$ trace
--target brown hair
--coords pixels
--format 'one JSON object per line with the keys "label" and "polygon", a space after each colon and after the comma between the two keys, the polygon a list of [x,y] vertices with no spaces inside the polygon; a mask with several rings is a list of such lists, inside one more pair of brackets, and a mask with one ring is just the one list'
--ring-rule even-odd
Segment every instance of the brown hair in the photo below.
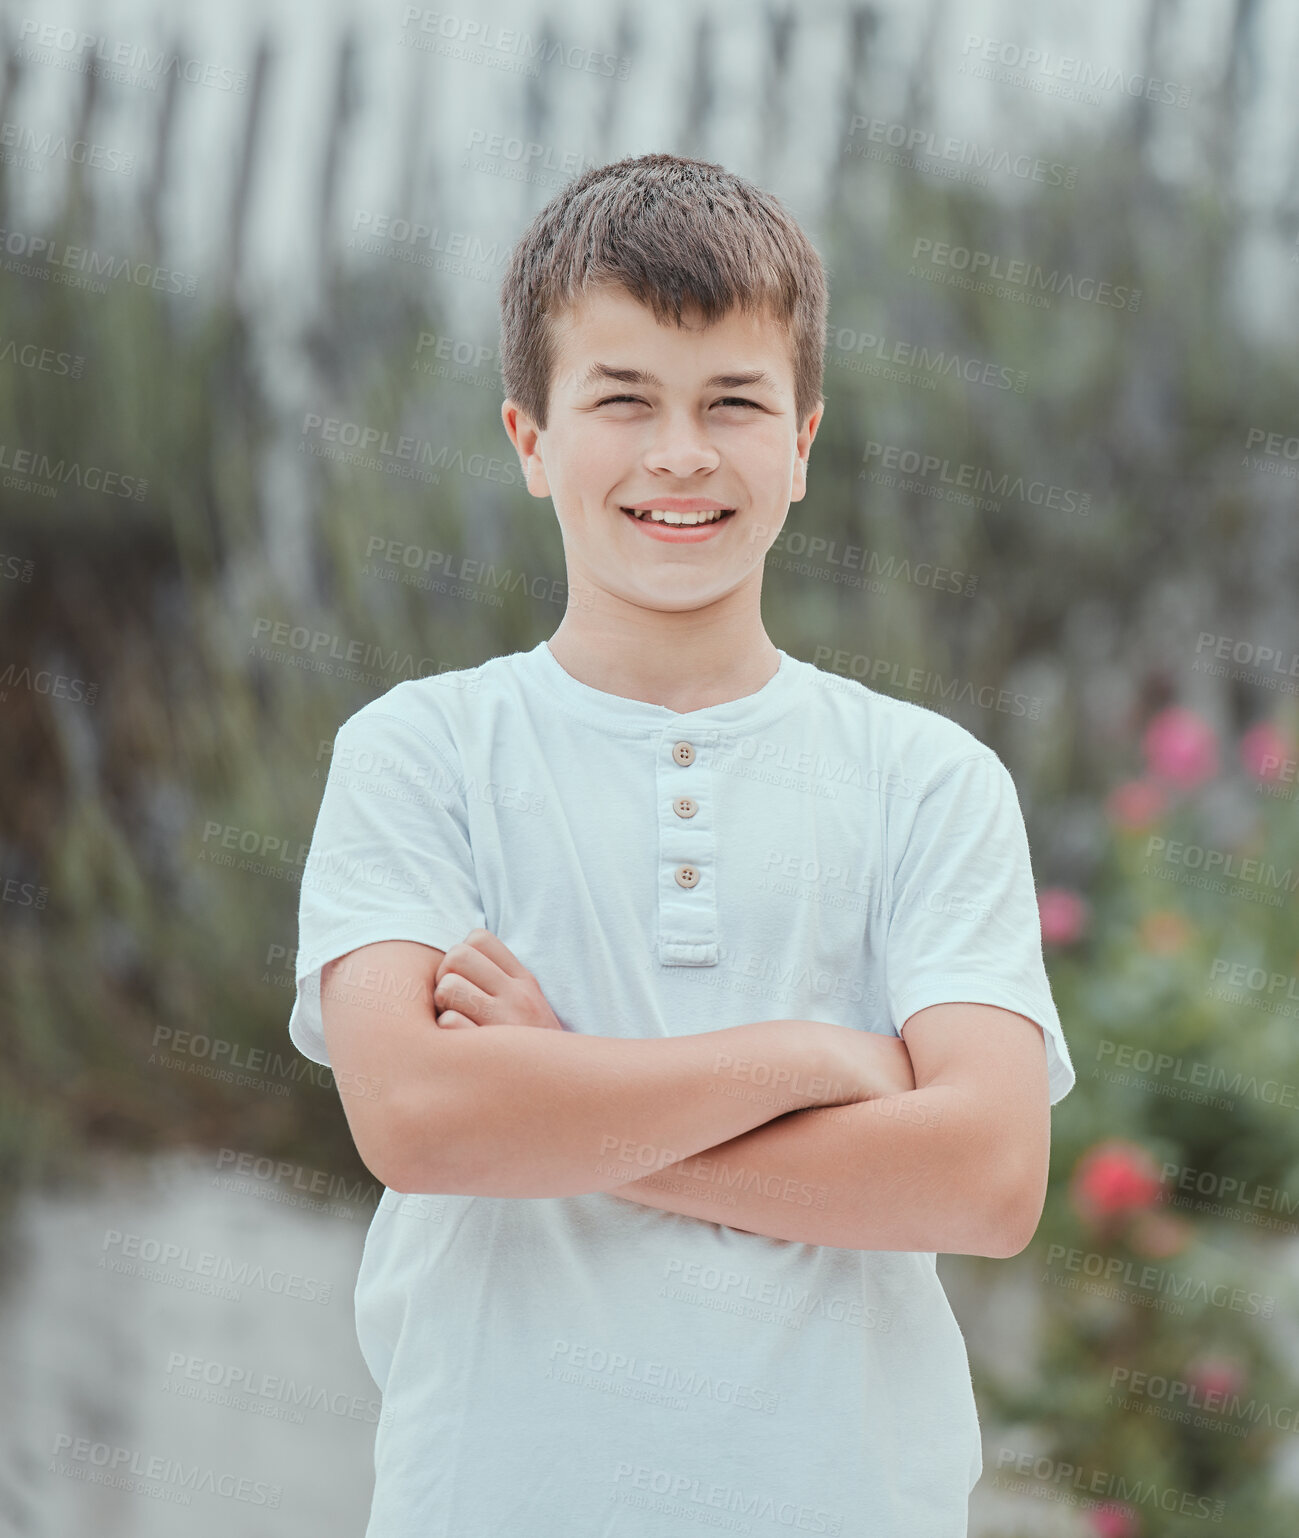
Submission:
{"label": "brown hair", "polygon": [[501,287],[501,369],[504,391],[544,430],[547,424],[549,390],[557,349],[549,320],[591,288],[613,284],[651,308],[658,322],[682,324],[683,309],[696,307],[709,325],[735,310],[771,313],[791,330],[796,416],[800,425],[821,401],[828,304],[827,278],[819,255],[799,225],[774,196],[717,164],[654,152],[593,167],[574,180],[541,209],[514,248]]}

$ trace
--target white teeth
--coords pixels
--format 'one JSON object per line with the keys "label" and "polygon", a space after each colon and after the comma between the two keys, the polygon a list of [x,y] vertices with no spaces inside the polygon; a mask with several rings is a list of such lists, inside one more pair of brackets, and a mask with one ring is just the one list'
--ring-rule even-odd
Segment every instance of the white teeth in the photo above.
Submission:
{"label": "white teeth", "polygon": [[668,510],[653,509],[639,512],[634,515],[643,520],[647,518],[652,521],[681,525],[691,525],[716,521],[723,516],[726,510],[714,510],[703,512],[677,512]]}

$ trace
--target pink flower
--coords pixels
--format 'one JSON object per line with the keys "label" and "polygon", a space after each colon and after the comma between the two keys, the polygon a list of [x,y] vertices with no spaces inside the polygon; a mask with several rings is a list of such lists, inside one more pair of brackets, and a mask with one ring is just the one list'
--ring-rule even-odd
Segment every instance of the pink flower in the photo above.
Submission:
{"label": "pink flower", "polygon": [[1218,746],[1215,731],[1202,717],[1185,707],[1171,706],[1157,714],[1145,729],[1142,744],[1148,770],[1156,777],[1183,788],[1193,787],[1215,776],[1218,771]]}
{"label": "pink flower", "polygon": [[1156,1202],[1162,1183],[1158,1167],[1150,1154],[1139,1145],[1122,1139],[1111,1139],[1092,1147],[1078,1162],[1071,1181],[1071,1197],[1081,1216],[1090,1221],[1102,1221],[1151,1208]]}
{"label": "pink flower", "polygon": [[1153,781],[1144,779],[1135,779],[1119,784],[1106,799],[1105,808],[1110,819],[1116,826],[1128,830],[1142,830],[1155,823],[1164,811],[1167,799],[1163,788]]}
{"label": "pink flower", "polygon": [[1138,1514],[1132,1506],[1122,1502],[1108,1502],[1090,1510],[1087,1514],[1091,1525],[1098,1538],[1133,1538],[1141,1530]]}
{"label": "pink flower", "polygon": [[1240,758],[1247,770],[1261,780],[1269,781],[1277,778],[1282,764],[1295,753],[1294,746],[1271,721],[1264,720],[1257,723],[1244,734],[1239,745]]}
{"label": "pink flower", "polygon": [[1187,1380],[1204,1395],[1217,1394],[1226,1398],[1241,1391],[1246,1381],[1246,1374],[1240,1362],[1233,1358],[1222,1356],[1201,1358],[1190,1364],[1186,1370]]}
{"label": "pink flower", "polygon": [[1068,945],[1079,939],[1087,925],[1090,914],[1089,905],[1081,895],[1070,889],[1058,887],[1047,887],[1037,894],[1043,943],[1050,945]]}

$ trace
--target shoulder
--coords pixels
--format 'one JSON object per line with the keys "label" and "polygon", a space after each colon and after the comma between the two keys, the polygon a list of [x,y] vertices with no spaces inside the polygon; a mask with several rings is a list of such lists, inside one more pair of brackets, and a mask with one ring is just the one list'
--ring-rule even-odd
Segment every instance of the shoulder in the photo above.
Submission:
{"label": "shoulder", "polygon": [[456,743],[511,691],[515,653],[499,655],[476,665],[403,680],[347,717],[339,728],[339,738],[358,744],[420,739],[449,758],[456,756]]}
{"label": "shoulder", "polygon": [[837,724],[881,772],[886,771],[896,777],[891,783],[911,786],[916,798],[935,788],[960,766],[975,761],[994,771],[1005,768],[995,751],[968,729],[930,706],[880,693],[856,678],[826,671],[810,663],[803,664],[808,703],[816,708],[823,718],[837,718]]}

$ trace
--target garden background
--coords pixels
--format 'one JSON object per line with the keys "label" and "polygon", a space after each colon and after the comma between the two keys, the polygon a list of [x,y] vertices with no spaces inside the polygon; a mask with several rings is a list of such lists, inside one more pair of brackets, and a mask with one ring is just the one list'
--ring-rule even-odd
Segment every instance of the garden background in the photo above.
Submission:
{"label": "garden background", "polygon": [[[956,718],[1005,759],[1028,822],[1050,975],[1079,1082],[1054,1110],[1051,1190],[1037,1238],[1010,1262],[944,1255],[939,1268],[968,1341],[986,1447],[972,1535],[1289,1535],[1299,1515],[1299,926],[1296,921],[1299,640],[1299,12],[1278,0],[1100,0],[1093,4],[532,4],[467,0],[456,10],[279,0],[206,8],[29,2],[0,20],[0,1128],[2,1505],[16,1534],[175,1532],[169,1502],[50,1472],[72,1438],[204,1462],[281,1488],[275,1513],[203,1496],[184,1512],[185,1532],[360,1533],[370,1499],[373,1389],[353,1338],[349,1292],[377,1188],[357,1160],[330,1077],[288,1043],[298,882],[336,726],[404,677],[468,666],[552,635],[565,609],[562,548],[551,508],[527,496],[500,422],[495,300],[506,254],[536,208],[584,166],[658,148],[719,160],[782,196],[812,235],[832,274],[831,336],[810,484],[767,561],[763,616],[782,649]],[[249,1289],[235,1302],[105,1262],[149,1247],[205,1249],[334,1280],[329,1308]],[[331,1405],[286,1420],[188,1373],[195,1358],[327,1385]]]}

